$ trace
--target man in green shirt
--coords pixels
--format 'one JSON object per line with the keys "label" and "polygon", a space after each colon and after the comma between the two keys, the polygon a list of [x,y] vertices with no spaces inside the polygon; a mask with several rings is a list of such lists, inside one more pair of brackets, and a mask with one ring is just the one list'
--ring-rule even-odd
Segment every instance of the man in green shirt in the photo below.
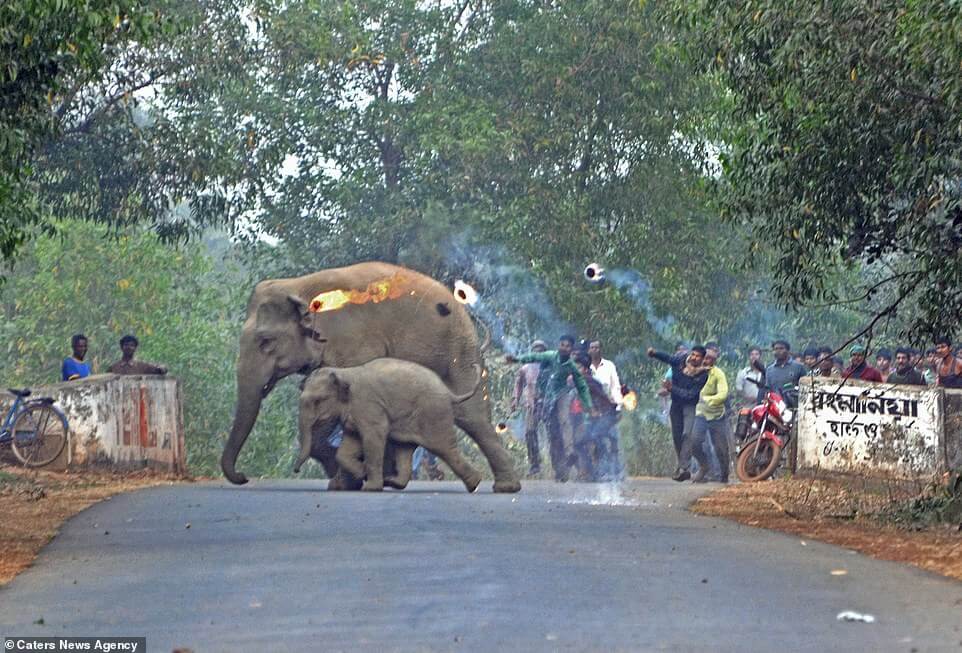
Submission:
{"label": "man in green shirt", "polygon": [[568,480],[569,469],[574,462],[573,443],[565,443],[561,420],[566,420],[570,418],[559,409],[559,398],[569,390],[568,379],[572,379],[584,409],[594,416],[596,415],[586,382],[571,357],[575,341],[573,336],[565,335],[560,338],[557,351],[534,352],[518,356],[507,355],[505,359],[507,363],[540,363],[542,370],[539,381],[543,415],[549,434],[549,450],[556,481],[563,482]]}

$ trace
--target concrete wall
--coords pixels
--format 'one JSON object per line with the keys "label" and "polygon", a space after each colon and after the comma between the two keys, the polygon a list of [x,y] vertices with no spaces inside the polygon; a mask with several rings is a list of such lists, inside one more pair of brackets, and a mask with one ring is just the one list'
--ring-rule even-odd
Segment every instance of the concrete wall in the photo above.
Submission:
{"label": "concrete wall", "polygon": [[829,471],[908,478],[937,475],[949,470],[962,470],[962,391],[948,391],[942,388],[805,378],[801,382],[798,418],[797,466],[800,471],[817,469]]}
{"label": "concrete wall", "polygon": [[[175,378],[158,376],[121,376],[108,374],[92,376],[82,380],[32,387],[34,397],[44,396],[55,398],[55,405],[67,415],[70,428],[68,445],[62,457],[50,467],[57,468],[105,465],[125,468],[149,466],[180,472],[186,471],[182,402],[179,384]],[[4,392],[0,400],[6,409],[13,397]]]}

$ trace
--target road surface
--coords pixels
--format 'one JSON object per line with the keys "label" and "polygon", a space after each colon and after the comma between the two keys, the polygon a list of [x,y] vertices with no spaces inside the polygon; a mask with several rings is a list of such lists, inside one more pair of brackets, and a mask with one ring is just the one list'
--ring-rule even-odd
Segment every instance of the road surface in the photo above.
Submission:
{"label": "road surface", "polygon": [[[584,484],[527,483],[519,495],[467,494],[459,483],[416,483],[403,493],[325,493],[320,482],[254,482],[241,488],[218,483],[153,488],[119,496],[90,508],[69,521],[32,567],[0,591],[0,635],[145,635],[151,653],[185,647],[198,651],[639,651],[962,651],[962,585],[906,566],[872,560],[843,549],[688,513],[685,507],[707,487],[653,480],[629,482],[622,489]],[[874,623],[841,622],[835,617],[846,609],[876,617]]]}

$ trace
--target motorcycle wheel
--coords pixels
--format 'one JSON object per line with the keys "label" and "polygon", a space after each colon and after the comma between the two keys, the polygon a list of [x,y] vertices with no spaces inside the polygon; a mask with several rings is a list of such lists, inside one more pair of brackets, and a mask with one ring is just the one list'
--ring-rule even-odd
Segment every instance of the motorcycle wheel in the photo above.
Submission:
{"label": "motorcycle wheel", "polygon": [[744,444],[737,460],[736,467],[736,475],[743,482],[755,482],[768,479],[773,475],[780,461],[782,447],[771,440],[765,439],[760,441],[756,450],[756,441],[752,440]]}

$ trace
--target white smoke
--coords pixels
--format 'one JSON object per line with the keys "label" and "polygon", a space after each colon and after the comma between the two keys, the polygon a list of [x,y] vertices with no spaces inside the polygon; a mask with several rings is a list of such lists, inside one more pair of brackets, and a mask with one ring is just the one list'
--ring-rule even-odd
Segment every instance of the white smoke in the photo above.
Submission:
{"label": "white smoke", "polygon": [[556,309],[550,301],[543,286],[530,271],[512,261],[512,257],[503,247],[490,245],[474,245],[466,235],[454,236],[445,249],[445,261],[448,267],[469,282],[478,293],[478,301],[470,309],[490,327],[494,344],[504,351],[515,355],[527,352],[533,339],[539,338],[551,345],[560,335],[573,331],[571,325],[561,319]]}
{"label": "white smoke", "polygon": [[664,339],[671,339],[677,321],[671,316],[659,317],[651,301],[651,285],[638,271],[631,269],[615,269],[606,272],[608,281],[628,296],[635,305],[638,310],[642,313],[654,332]]}

